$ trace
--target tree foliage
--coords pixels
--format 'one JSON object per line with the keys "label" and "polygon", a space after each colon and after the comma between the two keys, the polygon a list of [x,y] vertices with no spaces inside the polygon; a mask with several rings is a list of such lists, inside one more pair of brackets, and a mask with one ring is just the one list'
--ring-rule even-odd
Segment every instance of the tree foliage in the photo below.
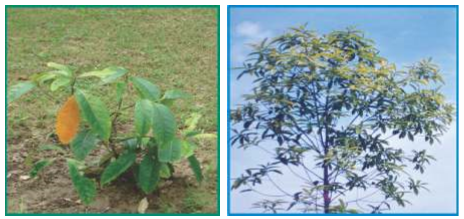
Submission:
{"label": "tree foliage", "polygon": [[[407,202],[405,195],[412,192],[416,195],[425,184],[412,178],[406,167],[412,165],[413,169],[423,173],[426,165],[434,158],[423,150],[410,152],[405,148],[389,144],[389,139],[396,138],[413,141],[422,138],[430,144],[437,142],[453,119],[454,106],[446,102],[440,88],[444,82],[438,68],[429,58],[401,69],[380,55],[373,41],[364,37],[362,32],[352,28],[320,35],[303,27],[295,28],[271,41],[266,40],[253,47],[253,51],[241,69],[238,79],[245,75],[254,80],[253,92],[244,96],[246,103],[230,111],[233,124],[232,145],[241,148],[258,147],[273,152],[273,160],[256,168],[251,168],[235,180],[232,189],[244,188],[244,192],[258,192],[254,186],[261,184],[282,173],[280,169],[284,167],[299,168],[304,175],[294,174],[303,181],[300,190],[292,192],[283,191],[278,185],[274,184],[286,201],[267,199],[254,205],[270,212],[285,211],[298,207],[304,212],[346,213],[367,212],[378,213],[389,208],[392,202],[404,207]],[[353,201],[345,200],[349,193],[357,190],[364,191],[365,195]],[[374,195],[383,197],[380,201],[367,202]],[[268,140],[276,142],[277,147],[267,144]]]}

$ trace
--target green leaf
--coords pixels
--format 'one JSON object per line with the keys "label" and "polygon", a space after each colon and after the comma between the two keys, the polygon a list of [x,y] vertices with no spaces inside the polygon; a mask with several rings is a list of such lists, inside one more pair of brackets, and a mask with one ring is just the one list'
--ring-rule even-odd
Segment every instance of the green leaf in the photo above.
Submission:
{"label": "green leaf", "polygon": [[137,100],[135,107],[135,116],[134,121],[137,134],[141,137],[145,136],[149,131],[152,125],[153,111],[153,106],[150,100],[147,99]]}
{"label": "green leaf", "polygon": [[178,90],[170,90],[166,91],[163,97],[161,102],[166,105],[172,105],[174,101],[174,100],[179,99],[183,99],[190,98],[190,95],[182,91]]}
{"label": "green leaf", "polygon": [[26,93],[30,91],[37,86],[36,85],[36,84],[32,82],[22,82],[15,85],[14,85],[9,89],[7,99],[8,99],[8,103],[10,103],[15,100],[17,99]]}
{"label": "green leaf", "polygon": [[103,102],[99,99],[83,92],[78,90],[75,94],[81,113],[84,119],[91,125],[92,131],[99,135],[100,138],[106,141],[110,138],[111,127],[110,114],[107,108]]}
{"label": "green leaf", "polygon": [[102,186],[109,183],[123,173],[134,163],[136,158],[136,154],[132,151],[125,151],[127,152],[121,155],[114,161],[109,164],[106,168],[102,174],[101,179],[100,181]]}
{"label": "green leaf", "polygon": [[161,164],[160,171],[160,177],[166,179],[170,177],[171,177],[171,171],[167,163],[159,163]]}
{"label": "green leaf", "polygon": [[180,140],[178,139],[174,139],[170,141],[170,142],[159,145],[158,150],[158,157],[160,162],[173,162],[179,160],[181,157],[182,144]]}
{"label": "green leaf", "polygon": [[138,175],[137,173],[139,187],[147,194],[153,192],[156,188],[160,178],[160,163],[151,157],[151,156],[152,155],[146,154],[143,159],[139,166],[138,171]]}
{"label": "green leaf", "polygon": [[135,138],[132,138],[128,139],[123,142],[124,148],[128,150],[134,151],[136,150],[138,146],[138,142],[137,138],[133,137]]}
{"label": "green leaf", "polygon": [[98,142],[97,136],[89,130],[85,130],[78,133],[78,134],[73,140],[70,145],[73,153],[77,160],[84,160],[87,155],[93,150]]}
{"label": "green leaf", "polygon": [[187,158],[193,155],[195,150],[197,146],[194,144],[188,141],[182,141],[181,155],[182,157]]}
{"label": "green leaf", "polygon": [[192,113],[190,117],[186,120],[185,124],[187,127],[186,131],[194,131],[196,128],[198,123],[202,116],[201,115],[201,114],[196,113]]}
{"label": "green leaf", "polygon": [[199,161],[197,159],[194,154],[193,156],[188,157],[188,160],[191,168],[195,175],[196,179],[198,182],[202,182],[203,178],[203,177]]}
{"label": "green leaf", "polygon": [[217,135],[216,134],[206,133],[199,133],[201,134],[197,134],[193,136],[192,137],[196,139],[213,139],[217,138]]}
{"label": "green leaf", "polygon": [[32,168],[29,173],[29,174],[32,178],[36,177],[38,173],[46,167],[53,163],[54,159],[43,159],[38,161],[37,161]]}
{"label": "green leaf", "polygon": [[414,141],[414,137],[412,133],[410,132],[408,132],[407,135],[408,135],[408,139],[411,141]]}
{"label": "green leaf", "polygon": [[66,76],[70,77],[72,76],[72,72],[70,68],[68,66],[52,62],[48,62],[50,63],[47,63],[47,66],[51,68],[53,68],[57,70],[62,74]]}
{"label": "green leaf", "polygon": [[176,131],[177,127],[176,121],[174,116],[169,109],[169,108],[161,104],[155,103],[153,105],[153,129],[154,135],[159,145],[160,144],[161,145],[171,141],[175,136]]}
{"label": "green leaf", "polygon": [[120,102],[123,97],[123,95],[125,92],[127,88],[127,84],[124,82],[119,82],[117,83],[116,84],[116,101],[117,103]]}
{"label": "green leaf", "polygon": [[58,77],[58,78],[54,80],[50,86],[50,90],[53,91],[55,91],[62,87],[69,85],[71,82],[71,78],[65,77]]}
{"label": "green leaf", "polygon": [[57,151],[64,153],[65,151],[62,147],[55,145],[41,145],[39,148],[40,151],[54,150]]}
{"label": "green leaf", "polygon": [[73,75],[68,72],[60,70],[55,70],[53,71],[49,71],[48,73],[56,75],[58,77],[62,77],[71,78],[72,76]]}
{"label": "green leaf", "polygon": [[99,71],[93,71],[81,74],[79,77],[97,77],[101,79],[102,83],[103,84],[107,84],[112,82],[123,76],[128,72],[125,68],[119,67],[109,67]]}
{"label": "green leaf", "polygon": [[55,74],[51,72],[45,72],[43,73],[38,73],[31,76],[30,79],[35,82],[39,84],[40,85],[44,84],[44,83],[57,77],[57,74]]}
{"label": "green leaf", "polygon": [[184,131],[184,135],[186,138],[190,138],[200,134],[202,134],[202,132],[200,131],[186,131],[185,133]]}
{"label": "green leaf", "polygon": [[186,138],[203,139],[216,139],[217,137],[217,135],[212,133],[204,133],[200,131],[188,131],[183,133]]}
{"label": "green leaf", "polygon": [[87,205],[91,203],[94,199],[96,195],[96,186],[94,181],[83,176],[79,173],[79,171],[77,161],[70,159],[67,160],[70,175],[75,189],[77,192],[82,202]]}
{"label": "green leaf", "polygon": [[190,98],[191,96],[189,94],[179,90],[169,90],[167,91],[166,91],[163,97],[163,99],[175,99]]}
{"label": "green leaf", "polygon": [[160,98],[161,93],[160,92],[159,88],[154,84],[149,81],[142,78],[136,77],[131,77],[131,80],[142,99],[149,99],[154,101],[158,101]]}

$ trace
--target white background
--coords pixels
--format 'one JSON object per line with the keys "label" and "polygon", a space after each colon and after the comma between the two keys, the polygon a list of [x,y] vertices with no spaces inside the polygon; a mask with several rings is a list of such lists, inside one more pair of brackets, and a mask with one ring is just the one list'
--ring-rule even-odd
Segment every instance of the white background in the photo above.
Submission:
{"label": "white background", "polygon": [[[256,5],[271,4],[275,5],[282,4],[282,1],[270,0],[255,0],[241,1],[237,0],[209,1],[204,1],[198,0],[193,2],[184,0],[170,0],[167,4],[171,5],[175,4],[186,5],[190,5],[194,3],[197,5],[221,5],[220,20],[220,80],[220,128],[221,132],[220,139],[220,158],[220,174],[220,189],[221,193],[220,198],[220,217],[227,217],[227,5],[240,5],[249,4]],[[147,5],[156,3],[160,3],[163,1],[140,1],[134,0],[129,2],[113,0],[97,1],[82,0],[73,2],[69,0],[66,4],[74,5],[79,4],[87,5],[96,4],[101,5],[105,4],[120,5],[129,3],[135,5]],[[444,1],[436,2],[424,0],[422,1],[405,1],[392,0],[388,1],[376,1],[375,3],[383,5],[388,4],[392,4],[397,5],[406,4],[410,5],[415,4],[437,4],[437,3],[454,5],[459,4],[458,1]],[[45,1],[36,2],[35,1],[5,1],[6,5],[33,4],[43,4],[58,5],[66,3],[62,1]],[[5,83],[4,71],[5,67],[5,44],[1,43],[2,51],[1,56],[3,73],[0,77],[2,87],[0,97],[4,98],[6,96],[4,87]],[[4,154],[0,163],[0,168],[1,188],[5,188],[5,166],[6,155]],[[0,23],[2,24],[1,32],[2,42],[5,42],[5,20],[5,7],[1,7],[2,14]],[[318,3],[310,1],[294,1],[288,1],[283,3],[295,5],[301,4],[305,5]],[[348,3],[359,5],[372,5],[374,1],[361,1],[353,0]],[[339,5],[344,3],[344,1],[337,0],[319,2],[325,5],[332,4]],[[5,100],[2,98],[0,110],[5,116]],[[2,135],[1,140],[3,147],[0,151],[5,151],[6,136]],[[461,87],[459,102],[464,103],[464,95],[463,90]],[[79,218],[84,217],[88,218],[99,217],[97,216],[73,216],[73,218]],[[0,204],[5,213],[4,198]],[[460,84],[464,84],[464,77],[461,73]],[[463,20],[461,15],[460,20],[460,29],[464,29],[462,26]],[[282,218],[288,218],[288,216],[274,216],[275,219]],[[1,133],[5,133],[5,126],[1,125]],[[460,149],[460,155],[462,161],[464,149]],[[458,134],[464,137],[464,132],[462,128]],[[461,191],[464,187],[464,185],[461,179],[460,185]],[[5,125],[5,117],[1,116],[0,118]],[[460,168],[460,174],[462,177],[464,168]],[[178,218],[186,216],[169,216],[171,218]],[[459,42],[464,42],[461,33]],[[164,218],[168,216],[153,216],[151,217]],[[324,216],[324,218],[333,218],[337,216]],[[134,216],[121,216],[120,218],[128,218]],[[410,216],[393,216],[396,217],[412,217]],[[464,114],[463,110],[460,110],[460,115]],[[364,219],[373,216],[363,216]],[[26,216],[16,216],[14,217],[21,218]],[[253,216],[260,218],[265,216]],[[322,216],[310,216],[316,218]]]}

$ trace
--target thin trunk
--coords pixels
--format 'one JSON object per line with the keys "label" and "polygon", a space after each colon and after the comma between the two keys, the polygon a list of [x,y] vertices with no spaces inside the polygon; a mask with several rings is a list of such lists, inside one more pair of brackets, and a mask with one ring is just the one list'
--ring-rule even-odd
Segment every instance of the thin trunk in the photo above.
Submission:
{"label": "thin trunk", "polygon": [[[329,212],[330,204],[329,189],[329,183],[330,185],[329,176],[329,170],[328,163],[325,159],[323,165],[323,184],[324,186],[323,191],[324,209],[324,213],[331,213]],[[327,142],[326,140],[324,147],[324,156],[327,156],[329,149],[329,147]],[[326,136],[327,138],[327,133]]]}
{"label": "thin trunk", "polygon": [[329,213],[330,201],[331,201],[329,195],[329,178],[328,167],[324,165],[324,171],[323,175],[324,181],[323,198],[324,202],[324,213]]}
{"label": "thin trunk", "polygon": [[[329,172],[328,161],[324,159],[323,166],[322,165],[323,171],[323,186],[324,184],[323,191],[324,211],[324,213],[330,213],[329,211],[330,205],[331,199],[330,201],[329,192],[330,194],[329,187],[330,183],[329,178]],[[325,140],[326,140],[323,145],[324,147],[324,156],[327,157],[329,150],[328,138],[327,127],[327,123],[326,125],[326,129]]]}
{"label": "thin trunk", "polygon": [[[326,157],[327,155],[331,144],[329,140],[329,107],[330,93],[332,86],[333,82],[333,78],[329,83],[327,90],[326,98],[325,102],[324,111],[324,116],[325,134],[324,151]],[[323,191],[324,207],[324,213],[329,213],[330,203],[331,202],[330,197],[329,185],[330,185],[329,177],[328,162],[324,160],[323,169],[323,173],[324,187]]]}

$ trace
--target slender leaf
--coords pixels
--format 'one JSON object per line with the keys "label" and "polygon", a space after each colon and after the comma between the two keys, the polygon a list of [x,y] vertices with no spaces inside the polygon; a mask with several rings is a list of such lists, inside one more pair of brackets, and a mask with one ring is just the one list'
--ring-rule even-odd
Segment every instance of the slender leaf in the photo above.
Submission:
{"label": "slender leaf", "polygon": [[149,99],[154,101],[158,101],[160,98],[161,93],[160,92],[159,87],[149,81],[142,78],[136,77],[131,77],[131,80],[142,99]]}
{"label": "slender leaf", "polygon": [[217,135],[216,134],[208,133],[199,133],[201,134],[197,134],[191,137],[198,139],[213,139],[217,138]]}
{"label": "slender leaf", "polygon": [[160,178],[160,163],[154,159],[152,157],[150,154],[146,154],[143,159],[139,166],[138,171],[138,175],[137,173],[139,187],[147,194],[153,192],[156,188]]}
{"label": "slender leaf", "polygon": [[67,161],[70,175],[75,189],[77,192],[80,198],[83,203],[88,205],[89,204],[93,201],[96,195],[96,186],[94,181],[83,176],[79,173],[78,165],[76,161],[71,159],[68,159]]}
{"label": "slender leaf", "polygon": [[22,82],[14,85],[9,89],[7,99],[8,99],[8,103],[10,103],[30,91],[36,87],[36,84],[32,82]]}
{"label": "slender leaf", "polygon": [[201,114],[197,113],[192,113],[190,117],[187,119],[185,123],[187,127],[187,131],[194,131],[196,129],[197,125],[200,120],[202,116]]}
{"label": "slender leaf", "polygon": [[65,75],[66,76],[71,77],[72,75],[72,71],[68,66],[52,62],[51,62],[47,63],[47,65],[48,67],[53,68],[61,72],[61,74]]}
{"label": "slender leaf", "polygon": [[35,177],[36,177],[38,173],[46,167],[53,163],[54,159],[44,159],[37,161],[32,168],[29,173],[30,177],[34,178]]}
{"label": "slender leaf", "polygon": [[186,138],[190,138],[200,134],[202,134],[202,132],[200,131],[184,131],[184,135]]}
{"label": "slender leaf", "polygon": [[43,73],[38,73],[31,76],[30,79],[35,82],[39,84],[40,85],[44,84],[46,82],[56,78],[57,76],[58,75],[51,72],[45,72]]}
{"label": "slender leaf", "polygon": [[100,138],[104,140],[108,140],[110,136],[111,127],[110,114],[107,108],[103,102],[99,99],[83,92],[78,90],[75,94],[81,113],[84,118],[90,125],[93,131],[100,136]]}
{"label": "slender leaf", "polygon": [[153,111],[153,106],[150,100],[146,99],[142,99],[142,100],[137,101],[135,107],[135,116],[134,121],[137,134],[141,137],[145,136],[149,131],[152,125]]}
{"label": "slender leaf", "polygon": [[101,79],[102,83],[103,84],[107,84],[112,82],[123,76],[128,72],[125,68],[119,67],[109,67],[99,71],[93,71],[81,74],[79,77],[97,77]]}
{"label": "slender leaf", "polygon": [[190,96],[189,94],[179,90],[169,90],[167,91],[166,91],[162,99],[162,103],[166,105],[172,105],[175,100],[178,99],[183,99],[190,98]]}
{"label": "slender leaf", "polygon": [[50,86],[50,90],[53,91],[55,91],[70,84],[72,79],[68,77],[59,77],[53,81]]}
{"label": "slender leaf", "polygon": [[193,155],[195,150],[197,146],[193,143],[188,141],[182,141],[181,155],[183,158],[187,158]]}
{"label": "slender leaf", "polygon": [[163,99],[179,99],[192,97],[189,94],[179,90],[169,90],[167,91],[166,91],[163,97]]}
{"label": "slender leaf", "polygon": [[159,145],[165,144],[171,141],[175,136],[176,131],[177,127],[176,121],[174,116],[169,109],[169,108],[161,104],[154,103],[153,106],[153,129],[154,135]]}
{"label": "slender leaf", "polygon": [[162,162],[173,162],[178,160],[181,158],[182,142],[178,139],[174,139],[170,141],[170,142],[159,145],[158,149],[158,153],[159,161]]}
{"label": "slender leaf", "polygon": [[98,142],[97,136],[89,130],[85,130],[78,133],[78,134],[73,140],[70,145],[73,153],[77,160],[84,160],[87,155],[94,149]]}
{"label": "slender leaf", "polygon": [[193,156],[188,157],[188,160],[191,168],[194,173],[196,178],[198,182],[202,182],[203,178],[202,172],[201,169],[200,163],[195,156],[196,155],[191,155]]}
{"label": "slender leaf", "polygon": [[48,144],[50,145],[41,145],[39,148],[40,151],[44,151],[51,150],[59,151],[59,152],[63,153],[66,151],[61,147],[56,145],[52,145]]}
{"label": "slender leaf", "polygon": [[56,75],[58,77],[63,77],[70,78],[72,77],[72,73],[66,71],[60,70],[52,70],[54,71],[49,71],[48,73]]}
{"label": "slender leaf", "polygon": [[135,161],[136,157],[136,154],[132,151],[125,151],[127,152],[121,155],[114,161],[109,164],[106,168],[102,174],[101,179],[101,184],[102,186],[112,181],[127,170]]}

